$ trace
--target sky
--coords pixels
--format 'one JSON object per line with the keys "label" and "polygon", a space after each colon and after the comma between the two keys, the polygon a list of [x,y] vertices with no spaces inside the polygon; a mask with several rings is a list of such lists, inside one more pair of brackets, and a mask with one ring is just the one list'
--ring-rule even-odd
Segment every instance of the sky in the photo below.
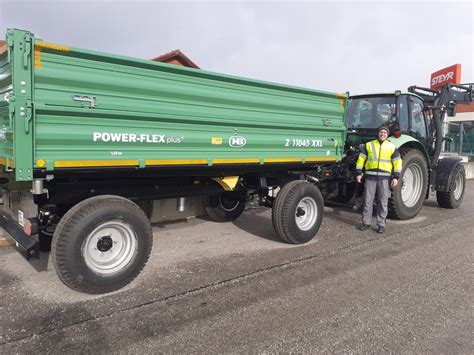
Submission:
{"label": "sky", "polygon": [[403,90],[412,85],[428,86],[432,72],[457,63],[462,64],[462,82],[474,82],[474,1],[344,1],[194,1],[30,0],[0,0],[0,36],[4,38],[7,28],[27,29],[43,40],[60,44],[141,58],[149,59],[178,48],[205,70],[327,91],[357,94]]}

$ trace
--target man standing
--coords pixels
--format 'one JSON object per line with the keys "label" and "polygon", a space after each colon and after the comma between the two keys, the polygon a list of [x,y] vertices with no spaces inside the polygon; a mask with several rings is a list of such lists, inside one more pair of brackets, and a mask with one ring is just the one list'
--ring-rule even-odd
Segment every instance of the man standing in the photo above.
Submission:
{"label": "man standing", "polygon": [[371,224],[374,198],[376,194],[378,195],[377,208],[377,224],[379,233],[384,233],[385,227],[385,222],[388,211],[388,199],[390,195],[389,184],[394,188],[398,185],[402,167],[402,161],[399,153],[395,145],[387,140],[389,132],[388,127],[383,126],[378,129],[378,139],[367,143],[362,146],[356,165],[357,174],[356,179],[357,183],[362,183],[362,171],[365,167],[365,175],[364,198],[363,222],[359,229],[364,231],[370,228]]}

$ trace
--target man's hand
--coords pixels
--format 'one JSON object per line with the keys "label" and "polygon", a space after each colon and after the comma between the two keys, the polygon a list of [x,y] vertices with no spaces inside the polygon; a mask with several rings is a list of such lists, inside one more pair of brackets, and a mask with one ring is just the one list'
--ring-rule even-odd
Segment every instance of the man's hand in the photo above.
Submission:
{"label": "man's hand", "polygon": [[391,184],[391,188],[392,187],[394,188],[398,186],[398,179],[393,179],[391,182],[390,186]]}
{"label": "man's hand", "polygon": [[356,178],[357,183],[362,183],[362,175],[357,175]]}

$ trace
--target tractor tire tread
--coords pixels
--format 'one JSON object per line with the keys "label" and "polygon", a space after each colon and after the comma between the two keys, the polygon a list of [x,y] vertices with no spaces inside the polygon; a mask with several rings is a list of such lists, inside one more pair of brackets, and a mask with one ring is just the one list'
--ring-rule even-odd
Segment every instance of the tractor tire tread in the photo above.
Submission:
{"label": "tractor tire tread", "polygon": [[[397,205],[394,200],[393,196],[388,199],[388,217],[392,219],[401,220],[412,218],[418,214],[424,204],[422,202],[415,212],[414,215],[408,218],[404,216],[401,210]],[[422,157],[425,162],[425,174],[427,180],[428,178],[428,163],[425,158],[422,154],[420,154],[419,150],[413,148],[410,148],[399,151],[403,162],[407,160],[412,156],[417,156]],[[423,200],[426,195],[426,190],[428,187],[427,181],[420,196]],[[401,188],[400,184],[397,188]]]}

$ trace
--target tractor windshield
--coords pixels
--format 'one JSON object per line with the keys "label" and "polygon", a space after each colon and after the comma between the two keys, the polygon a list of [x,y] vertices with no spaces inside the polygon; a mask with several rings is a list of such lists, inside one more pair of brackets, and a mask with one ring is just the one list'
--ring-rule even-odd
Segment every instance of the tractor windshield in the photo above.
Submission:
{"label": "tractor windshield", "polygon": [[354,98],[350,100],[349,106],[347,111],[345,120],[348,128],[353,128],[376,129],[381,126],[391,123],[396,115],[396,100],[394,96],[380,96],[376,97]]}

